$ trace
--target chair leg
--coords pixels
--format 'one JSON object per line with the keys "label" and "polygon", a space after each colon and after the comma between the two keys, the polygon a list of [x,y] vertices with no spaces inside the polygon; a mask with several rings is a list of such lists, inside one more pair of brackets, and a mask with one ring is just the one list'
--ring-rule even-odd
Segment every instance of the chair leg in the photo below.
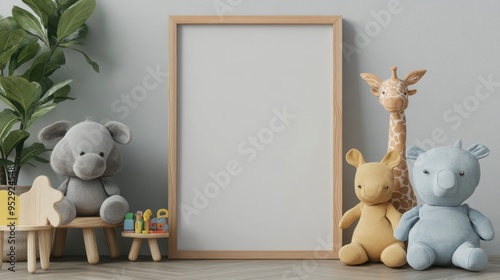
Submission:
{"label": "chair leg", "polygon": [[82,228],[82,232],[84,240],[85,248],[88,262],[91,264],[95,264],[99,262],[99,257],[96,239],[95,232],[94,228]]}
{"label": "chair leg", "polygon": [[[3,248],[4,232],[2,231],[0,231],[0,248],[1,252],[3,252]],[[0,259],[0,269],[2,268],[3,262],[3,256],[1,256]]]}
{"label": "chair leg", "polygon": [[151,238],[147,240],[149,241],[148,242],[151,254],[154,261],[160,261],[161,259],[161,254],[159,248],[158,243],[156,238]]}
{"label": "chair leg", "polygon": [[38,237],[40,260],[41,268],[45,270],[49,268],[50,261],[51,239],[52,232],[49,228],[49,230],[43,230],[38,232]]}
{"label": "chair leg", "polygon": [[55,231],[54,242],[53,246],[52,255],[55,257],[62,257],[64,254],[65,248],[65,244],[67,232],[67,228],[56,228]]}
{"label": "chair leg", "polygon": [[134,261],[137,260],[139,253],[140,247],[142,243],[142,239],[140,238],[134,238],[133,241],[128,257],[130,261]]}
{"label": "chair leg", "polygon": [[118,258],[120,255],[120,253],[116,238],[115,229],[112,227],[106,227],[108,228],[104,228],[104,231],[107,245],[109,254],[111,258]]}
{"label": "chair leg", "polygon": [[32,273],[36,272],[36,231],[28,231],[27,234],[27,268],[30,273]]}

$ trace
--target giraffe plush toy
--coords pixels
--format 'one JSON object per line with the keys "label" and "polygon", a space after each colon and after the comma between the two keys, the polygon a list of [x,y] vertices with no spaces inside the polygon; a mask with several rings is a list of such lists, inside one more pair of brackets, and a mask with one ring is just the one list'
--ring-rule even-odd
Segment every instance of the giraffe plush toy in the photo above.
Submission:
{"label": "giraffe plush toy", "polygon": [[403,213],[417,205],[416,198],[410,183],[409,175],[405,153],[406,147],[406,123],[405,110],[408,106],[409,96],[416,94],[416,89],[409,90],[408,86],[417,83],[426,72],[426,70],[417,70],[410,73],[403,79],[397,78],[397,67],[391,67],[392,75],[389,79],[382,81],[379,77],[374,74],[368,73],[361,73],[361,77],[370,85],[372,94],[378,97],[381,104],[390,114],[389,134],[388,145],[388,151],[395,150],[399,152],[401,157],[401,163],[393,171],[395,181],[394,182],[393,203],[398,210]]}

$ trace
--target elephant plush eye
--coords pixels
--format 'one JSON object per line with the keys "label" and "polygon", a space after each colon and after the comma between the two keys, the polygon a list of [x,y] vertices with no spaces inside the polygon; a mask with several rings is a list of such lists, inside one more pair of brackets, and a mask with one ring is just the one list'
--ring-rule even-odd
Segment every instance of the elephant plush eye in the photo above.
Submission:
{"label": "elephant plush eye", "polygon": [[102,157],[104,157],[104,153],[102,152],[101,152],[98,154]]}
{"label": "elephant plush eye", "polygon": [[357,188],[361,189],[363,187],[360,185],[358,185]]}
{"label": "elephant plush eye", "polygon": [[429,171],[425,169],[423,171],[424,174],[429,174]]}
{"label": "elephant plush eye", "polygon": [[389,190],[389,186],[388,186],[383,187],[387,190],[388,188]]}
{"label": "elephant plush eye", "polygon": [[382,95],[385,95],[385,91],[382,91]]}
{"label": "elephant plush eye", "polygon": [[460,174],[459,172],[460,176],[464,176],[465,172],[464,171],[460,171]]}
{"label": "elephant plush eye", "polygon": [[405,97],[407,94],[406,90],[404,93]]}
{"label": "elephant plush eye", "polygon": [[80,153],[80,157],[81,156],[85,155],[85,152],[81,151]]}

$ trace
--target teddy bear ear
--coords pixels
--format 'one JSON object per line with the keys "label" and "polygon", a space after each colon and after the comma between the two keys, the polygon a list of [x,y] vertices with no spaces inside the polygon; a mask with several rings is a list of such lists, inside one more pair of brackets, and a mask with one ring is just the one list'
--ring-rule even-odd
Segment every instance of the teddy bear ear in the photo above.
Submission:
{"label": "teddy bear ear", "polygon": [[478,159],[484,158],[485,157],[489,155],[490,151],[487,147],[481,144],[475,144],[468,148],[468,150],[469,152]]}
{"label": "teddy bear ear", "polygon": [[364,158],[360,151],[356,149],[352,148],[354,149],[349,150],[347,154],[346,155],[346,159],[348,163],[357,168],[361,165],[366,163]]}
{"label": "teddy bear ear", "polygon": [[426,152],[426,151],[421,148],[417,147],[418,146],[414,146],[409,148],[406,150],[406,157],[407,159],[416,160],[420,154]]}
{"label": "teddy bear ear", "polygon": [[131,133],[129,128],[125,125],[119,122],[113,121],[109,122],[104,125],[107,128],[111,135],[114,141],[121,144],[128,144],[131,140]]}
{"label": "teddy bear ear", "polygon": [[41,129],[38,135],[38,139],[43,142],[52,142],[57,141],[63,138],[64,137],[71,126],[69,122],[65,121],[58,121]]}
{"label": "teddy bear ear", "polygon": [[401,161],[401,157],[398,151],[394,150],[392,150],[388,152],[380,162],[381,163],[385,164],[387,166],[391,169],[392,169],[399,165]]}

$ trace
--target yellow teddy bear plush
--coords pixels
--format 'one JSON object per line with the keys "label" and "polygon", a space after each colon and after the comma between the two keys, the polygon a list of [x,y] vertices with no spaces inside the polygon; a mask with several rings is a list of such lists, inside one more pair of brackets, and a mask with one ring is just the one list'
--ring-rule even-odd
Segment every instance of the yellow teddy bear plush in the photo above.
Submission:
{"label": "yellow teddy bear plush", "polygon": [[393,234],[400,221],[402,214],[392,205],[391,198],[394,189],[393,168],[399,165],[401,158],[397,151],[389,151],[380,162],[374,162],[366,163],[362,153],[355,149],[351,149],[346,155],[347,162],[357,168],[354,187],[356,195],[361,202],[346,212],[341,219],[339,225],[343,229],[348,228],[354,221],[359,220],[353,233],[351,243],[342,247],[339,252],[339,258],[346,265],[359,265],[368,262],[382,262],[389,267],[400,267],[406,264],[406,251],[404,243],[396,240]]}

